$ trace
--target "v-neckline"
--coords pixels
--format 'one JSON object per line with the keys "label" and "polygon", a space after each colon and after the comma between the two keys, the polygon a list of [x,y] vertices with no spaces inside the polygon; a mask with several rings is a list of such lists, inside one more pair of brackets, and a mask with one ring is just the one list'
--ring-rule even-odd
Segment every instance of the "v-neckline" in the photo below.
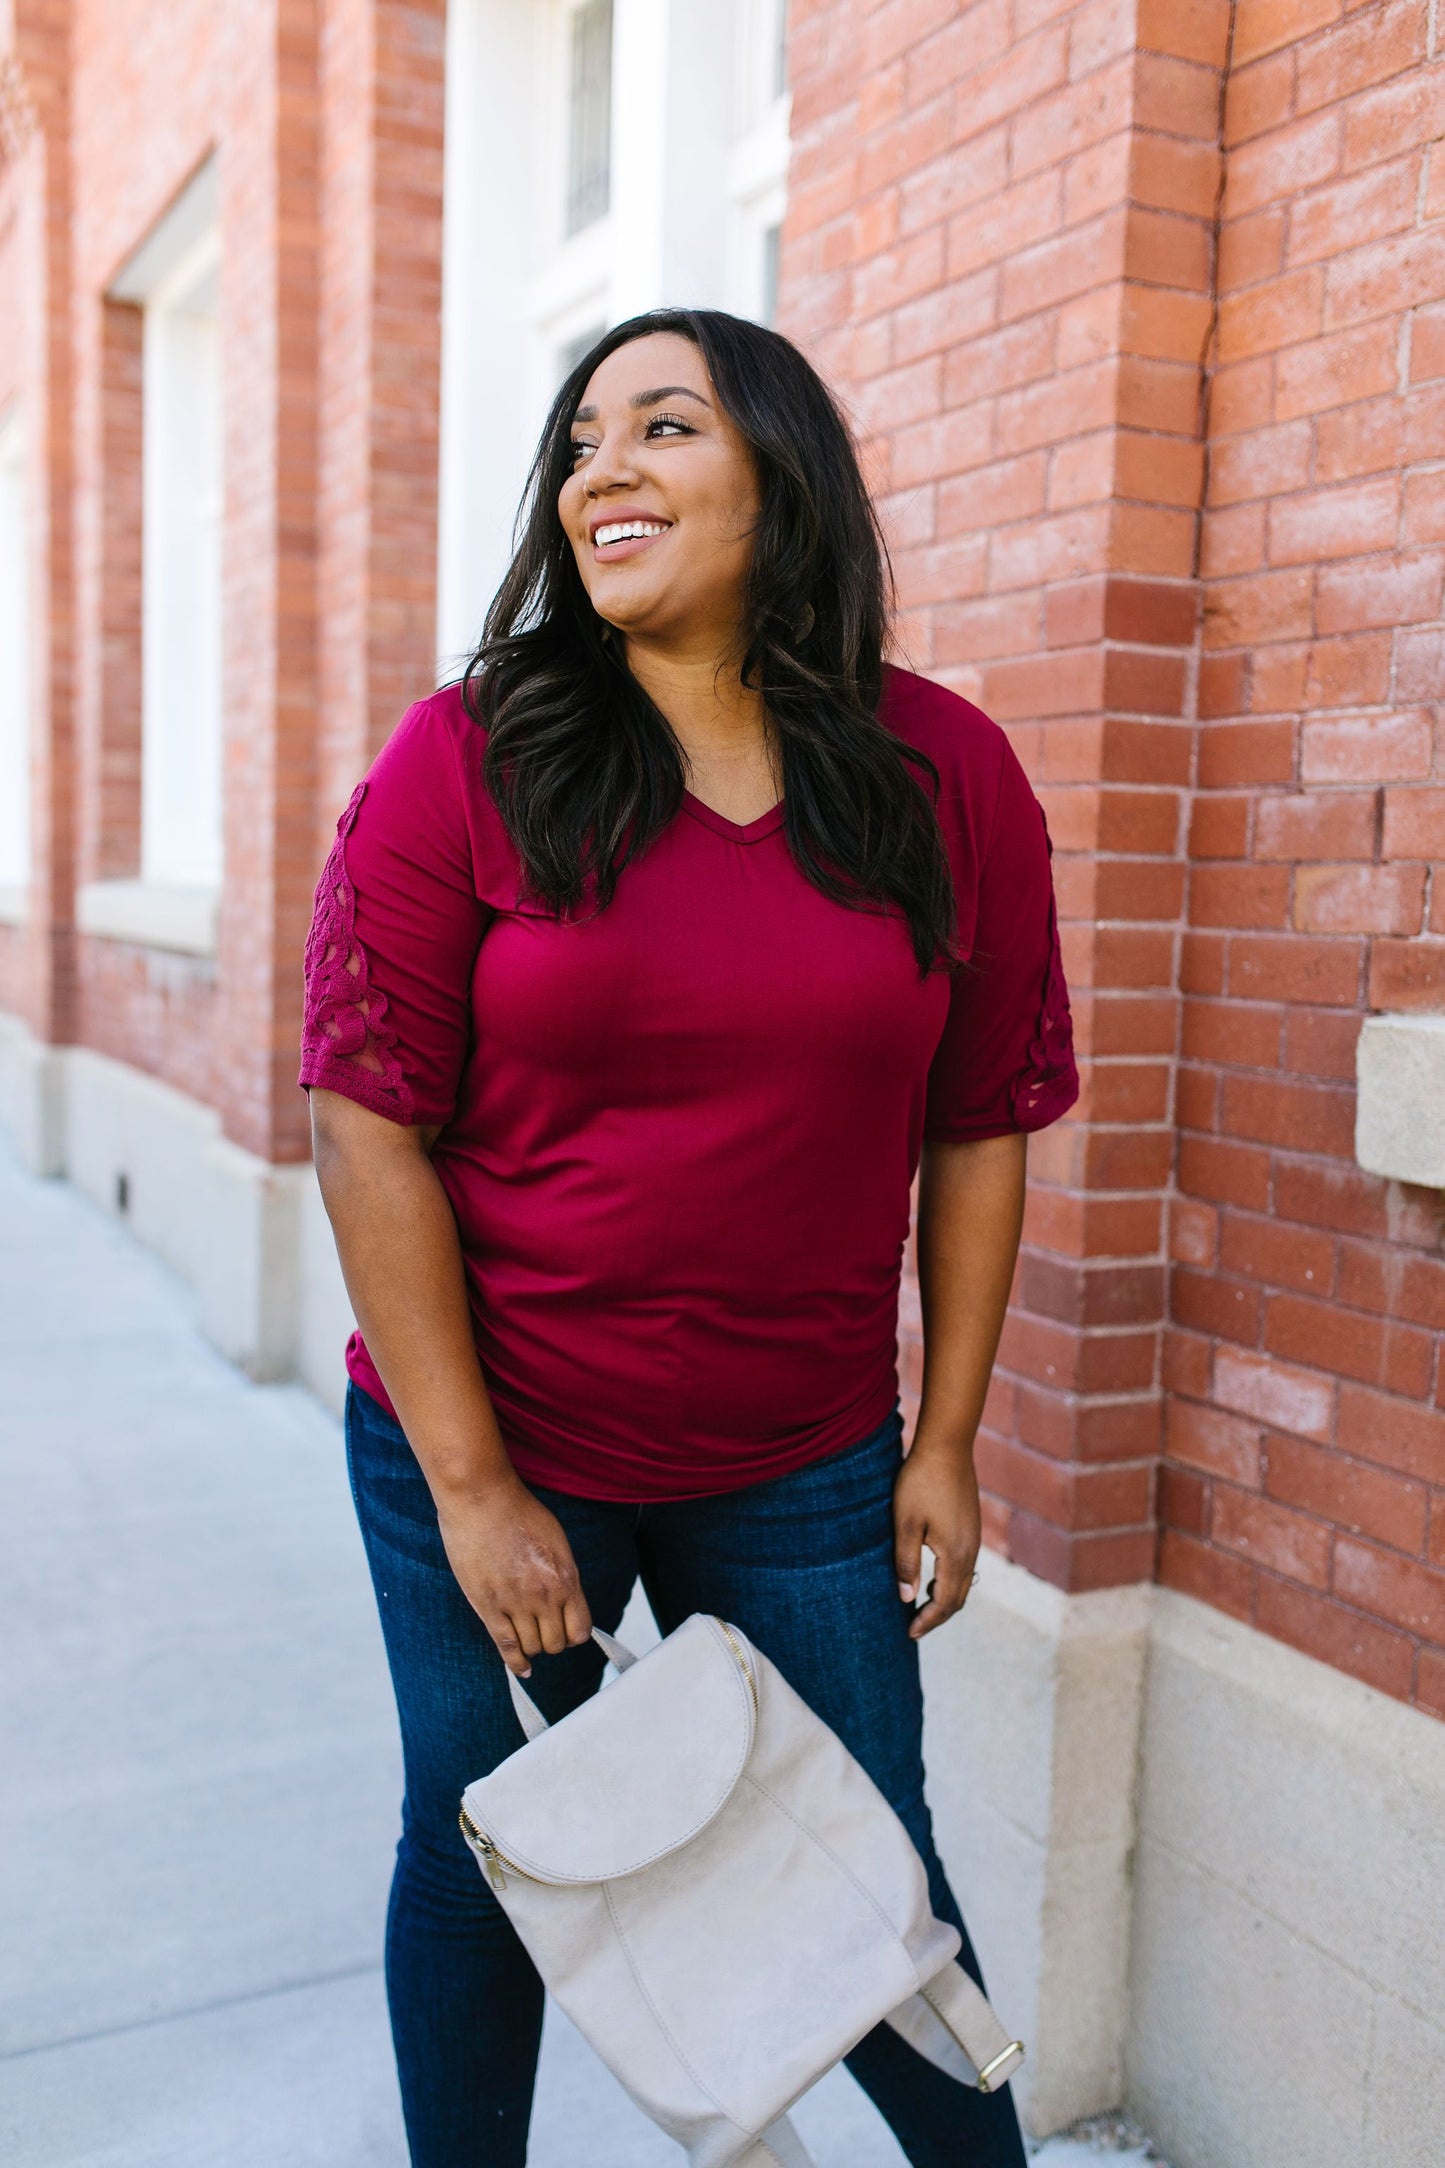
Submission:
{"label": "v-neckline", "polygon": [[758,842],[782,825],[784,817],[783,799],[779,799],[772,807],[750,822],[741,824],[728,819],[686,789],[683,795],[683,808],[704,825],[727,839],[743,843]]}

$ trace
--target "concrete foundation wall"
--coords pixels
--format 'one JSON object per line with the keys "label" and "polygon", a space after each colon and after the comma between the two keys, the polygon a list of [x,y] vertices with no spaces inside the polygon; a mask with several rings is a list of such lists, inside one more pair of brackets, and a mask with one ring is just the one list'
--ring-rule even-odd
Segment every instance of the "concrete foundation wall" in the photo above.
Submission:
{"label": "concrete foundation wall", "polygon": [[139,1070],[83,1047],[42,1048],[13,1017],[0,1020],[0,1119],[23,1162],[35,1172],[64,1175],[159,1254],[196,1293],[199,1326],[221,1351],[258,1380],[300,1376],[331,1408],[339,1408],[344,1388],[344,1346],[353,1322],[311,1165],[275,1166],[222,1137],[217,1112]]}
{"label": "concrete foundation wall", "polygon": [[1178,2168],[1438,2168],[1445,2155],[1445,1729],[1436,1721],[1185,1596],[1155,1591],[1141,1735],[1138,1862],[1134,1894],[1127,2097]]}
{"label": "concrete foundation wall", "polygon": [[1445,1733],[1435,1720],[1184,1595],[1142,1587],[1071,1598],[989,1553],[960,1627],[924,1645],[929,1783],[938,1836],[1001,2015],[1030,2047],[1017,2089],[1028,2127],[1039,2136],[1121,2102],[1155,2135],[1174,2168],[1439,2168],[1445,2153]]}
{"label": "concrete foundation wall", "polygon": [[0,1128],[9,1136],[22,1163],[32,1172],[48,1176],[60,1172],[63,1158],[61,1080],[63,1053],[36,1040],[19,1018],[0,1012]]}

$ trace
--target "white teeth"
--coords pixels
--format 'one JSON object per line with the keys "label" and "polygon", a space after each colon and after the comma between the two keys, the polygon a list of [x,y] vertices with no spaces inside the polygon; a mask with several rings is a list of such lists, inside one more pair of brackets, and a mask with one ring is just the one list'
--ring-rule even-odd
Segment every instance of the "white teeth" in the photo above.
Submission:
{"label": "white teeth", "polygon": [[612,523],[597,529],[594,538],[594,546],[604,547],[625,539],[650,537],[666,532],[670,523],[639,521]]}

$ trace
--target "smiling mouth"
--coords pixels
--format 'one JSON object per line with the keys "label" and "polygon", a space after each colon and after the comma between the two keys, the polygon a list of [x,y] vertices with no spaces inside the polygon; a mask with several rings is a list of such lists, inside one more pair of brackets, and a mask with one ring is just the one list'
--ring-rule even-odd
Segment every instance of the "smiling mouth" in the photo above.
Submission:
{"label": "smiling mouth", "polygon": [[634,519],[600,524],[593,533],[593,556],[612,562],[637,554],[670,530],[671,522]]}

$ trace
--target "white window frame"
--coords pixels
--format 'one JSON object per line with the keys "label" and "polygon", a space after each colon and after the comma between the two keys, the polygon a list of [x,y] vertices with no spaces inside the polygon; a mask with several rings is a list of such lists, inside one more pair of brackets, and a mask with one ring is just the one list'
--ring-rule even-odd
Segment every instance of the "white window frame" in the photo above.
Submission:
{"label": "white window frame", "polygon": [[778,88],[775,73],[778,44],[787,0],[737,0],[737,102],[734,138],[727,161],[727,306],[735,313],[767,322],[767,262],[769,233],[781,227],[785,215],[790,147],[791,97],[786,87]]}
{"label": "white window frame", "polygon": [[532,273],[525,288],[522,309],[526,362],[525,412],[535,439],[558,383],[560,351],[591,326],[616,321],[614,266],[623,234],[618,214],[620,127],[626,123],[631,98],[618,78],[629,0],[614,0],[611,127],[608,208],[604,215],[569,235],[566,231],[572,19],[587,0],[543,0],[537,11],[537,58],[536,73],[538,177],[536,236]]}
{"label": "white window frame", "polygon": [[214,159],[203,166],[110,284],[110,296],[143,309],[142,728],[140,878],[84,885],[76,910],[81,929],[110,938],[198,955],[212,954],[222,874],[222,698],[221,553],[224,483],[224,432],[219,320],[221,252],[217,171]]}
{"label": "white window frame", "polygon": [[17,400],[0,417],[0,657],[5,658],[0,666],[0,924],[23,924],[27,915],[31,869],[30,813],[31,809],[30,535],[26,432],[23,412]]}
{"label": "white window frame", "polygon": [[541,66],[535,0],[449,0],[446,23],[443,262],[437,637],[439,681],[452,677],[480,633],[482,615],[508,563],[513,523],[531,455],[525,427],[527,369],[519,302],[541,252],[537,197],[543,170],[536,128]]}
{"label": "white window frame", "polygon": [[438,628],[439,676],[449,677],[472,645],[510,554],[513,521],[530,456],[559,380],[558,360],[570,339],[660,305],[720,306],[756,318],[763,303],[766,233],[782,219],[786,193],[790,100],[774,88],[778,0],[614,0],[610,187],[608,214],[570,237],[565,235],[571,13],[582,0],[451,0],[448,17]]}

